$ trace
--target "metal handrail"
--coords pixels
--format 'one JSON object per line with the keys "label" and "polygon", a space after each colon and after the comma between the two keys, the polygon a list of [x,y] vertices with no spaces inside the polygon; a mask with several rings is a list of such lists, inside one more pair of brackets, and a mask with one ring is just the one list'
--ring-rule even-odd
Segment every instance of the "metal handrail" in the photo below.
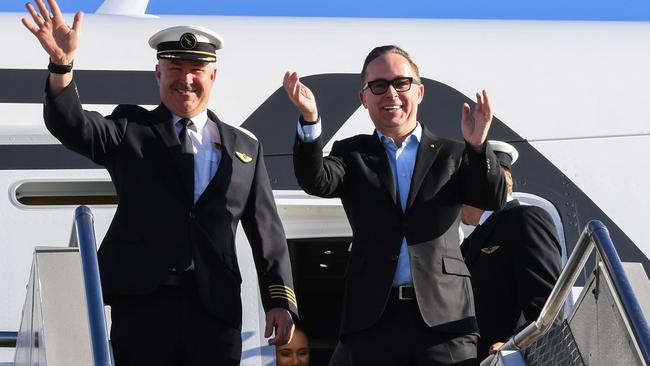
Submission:
{"label": "metal handrail", "polygon": [[8,348],[12,348],[16,346],[17,340],[18,332],[6,331],[0,331],[0,348],[6,347]]}
{"label": "metal handrail", "polygon": [[[646,363],[650,363],[650,328],[623,268],[622,264],[609,235],[607,228],[599,220],[590,220],[582,232],[572,253],[556,284],[539,315],[538,319],[513,336],[501,347],[499,351],[518,351],[529,346],[546,332],[552,325],[568,296],[577,278],[595,247],[599,256],[612,280],[615,292],[621,301],[624,313],[628,319],[641,353]],[[493,364],[495,357],[491,356],[482,361],[480,366]]]}
{"label": "metal handrail", "polygon": [[108,333],[105,316],[97,256],[97,249],[93,222],[94,220],[91,210],[85,206],[79,206],[75,211],[75,217],[69,247],[79,247],[86,298],[92,351],[94,366],[111,366],[111,355],[109,346]]}

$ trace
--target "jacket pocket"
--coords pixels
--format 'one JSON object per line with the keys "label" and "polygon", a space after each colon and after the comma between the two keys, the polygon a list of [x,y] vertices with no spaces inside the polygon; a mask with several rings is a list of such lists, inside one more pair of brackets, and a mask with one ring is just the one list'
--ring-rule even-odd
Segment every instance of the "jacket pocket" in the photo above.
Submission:
{"label": "jacket pocket", "polygon": [[442,257],[443,265],[443,273],[448,274],[462,276],[470,277],[471,276],[464,261],[460,259],[451,257]]}

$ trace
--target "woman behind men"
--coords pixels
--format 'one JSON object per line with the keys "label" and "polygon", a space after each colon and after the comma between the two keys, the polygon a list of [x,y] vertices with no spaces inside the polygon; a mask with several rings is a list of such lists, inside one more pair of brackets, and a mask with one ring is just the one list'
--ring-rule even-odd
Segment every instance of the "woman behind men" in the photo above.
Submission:
{"label": "woman behind men", "polygon": [[308,339],[304,331],[300,328],[296,328],[293,334],[293,336],[290,342],[284,345],[276,347],[276,362],[277,366],[308,366],[310,362],[310,353]]}

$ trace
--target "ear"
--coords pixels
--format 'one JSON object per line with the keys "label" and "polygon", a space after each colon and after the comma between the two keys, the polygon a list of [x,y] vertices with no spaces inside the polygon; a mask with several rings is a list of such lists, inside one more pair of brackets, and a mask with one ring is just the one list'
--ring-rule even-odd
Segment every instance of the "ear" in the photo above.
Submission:
{"label": "ear", "polygon": [[211,74],[210,75],[210,79],[213,84],[216,79],[217,73],[217,68],[215,64],[212,68]]}
{"label": "ear", "polygon": [[419,105],[422,101],[424,96],[424,91],[425,89],[424,84],[419,84],[418,87],[418,94],[419,94],[418,99],[418,103]]}
{"label": "ear", "polygon": [[160,68],[160,64],[157,64],[155,68],[155,77],[158,84],[160,84],[161,73]]}
{"label": "ear", "polygon": [[365,96],[363,91],[360,91],[359,94],[359,98],[361,103],[366,109],[368,108],[366,103]]}

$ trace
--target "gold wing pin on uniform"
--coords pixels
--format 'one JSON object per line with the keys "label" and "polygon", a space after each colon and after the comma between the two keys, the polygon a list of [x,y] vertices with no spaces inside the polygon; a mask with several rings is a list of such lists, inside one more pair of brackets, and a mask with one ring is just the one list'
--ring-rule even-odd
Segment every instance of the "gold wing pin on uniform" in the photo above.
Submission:
{"label": "gold wing pin on uniform", "polygon": [[236,150],[235,154],[243,163],[247,164],[251,162],[252,162],[253,158],[245,153],[237,151]]}
{"label": "gold wing pin on uniform", "polygon": [[491,254],[497,251],[500,247],[499,245],[495,245],[497,246],[493,246],[482,248],[481,247],[481,252],[485,253],[486,254]]}

